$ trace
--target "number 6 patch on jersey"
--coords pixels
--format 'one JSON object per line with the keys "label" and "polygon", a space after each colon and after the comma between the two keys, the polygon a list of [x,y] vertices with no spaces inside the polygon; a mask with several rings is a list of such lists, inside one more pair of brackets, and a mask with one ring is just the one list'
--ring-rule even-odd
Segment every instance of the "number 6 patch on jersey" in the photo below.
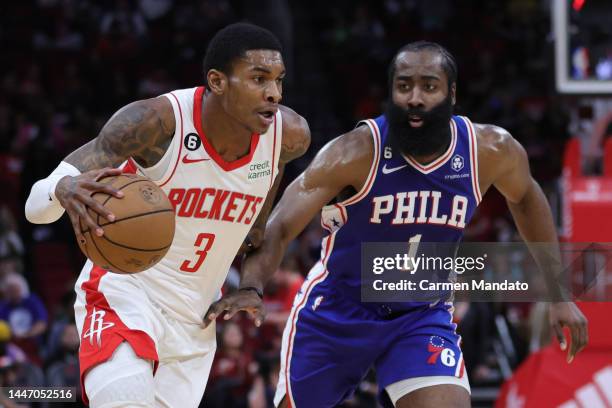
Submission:
{"label": "number 6 patch on jersey", "polygon": [[194,151],[198,149],[201,145],[201,141],[199,135],[195,133],[190,133],[185,136],[184,143],[185,148],[190,151]]}

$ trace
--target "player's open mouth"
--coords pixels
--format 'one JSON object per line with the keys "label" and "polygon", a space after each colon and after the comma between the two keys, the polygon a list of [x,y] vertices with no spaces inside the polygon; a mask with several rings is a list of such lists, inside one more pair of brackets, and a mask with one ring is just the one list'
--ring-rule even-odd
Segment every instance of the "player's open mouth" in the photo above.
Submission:
{"label": "player's open mouth", "polygon": [[262,111],[258,112],[258,114],[262,119],[264,123],[268,124],[268,125],[272,123],[274,118],[275,112],[272,110],[265,110],[267,111]]}
{"label": "player's open mouth", "polygon": [[409,122],[411,126],[415,128],[420,127],[423,125],[423,119],[419,116],[418,116],[413,115],[409,117]]}

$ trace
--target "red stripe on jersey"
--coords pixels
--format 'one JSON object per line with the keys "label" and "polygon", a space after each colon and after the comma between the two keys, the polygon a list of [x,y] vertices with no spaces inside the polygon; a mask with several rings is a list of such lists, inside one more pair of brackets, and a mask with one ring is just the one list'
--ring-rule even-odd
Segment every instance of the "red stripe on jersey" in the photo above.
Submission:
{"label": "red stripe on jersey", "polygon": [[193,115],[193,119],[196,130],[201,140],[205,150],[212,159],[225,171],[231,171],[241,167],[247,164],[251,161],[257,147],[259,141],[260,135],[256,133],[251,134],[251,139],[250,150],[247,155],[231,162],[226,162],[217,152],[209,142],[202,128],[202,117],[201,112],[202,108],[202,104],[205,88],[203,87],[197,87],[195,94],[194,108]]}
{"label": "red stripe on jersey", "polygon": [[343,225],[346,224],[347,220],[347,218],[344,207],[343,207],[338,204],[334,204],[334,206],[338,208],[340,212],[341,218],[342,216]]}
{"label": "red stripe on jersey", "polygon": [[471,159],[472,174],[471,177],[472,185],[478,204],[482,199],[478,182],[478,176],[477,174],[478,170],[476,166],[477,165],[476,156],[477,155],[476,148],[476,136],[472,127],[472,123],[471,125],[466,118],[464,121],[468,130],[469,137],[470,141]]}
{"label": "red stripe on jersey", "polygon": [[330,232],[332,232],[332,231],[331,227],[326,224],[323,222],[323,218],[321,216],[321,225],[322,227]]}
{"label": "red stripe on jersey", "polygon": [[[181,107],[177,97],[173,93],[169,93],[175,100],[179,110],[180,122],[180,134],[177,136],[180,137],[179,146],[179,152],[173,169],[170,175],[167,180],[158,185],[161,187],[168,183],[172,178],[178,166],[179,161],[181,156],[183,144],[183,140],[182,140],[184,136],[183,131],[183,116]],[[175,136],[176,138],[176,131]]]}
{"label": "red stripe on jersey", "polygon": [[122,170],[122,173],[127,174],[136,174],[137,172],[137,167],[133,159],[131,158],[129,158],[126,163]]}
{"label": "red stripe on jersey", "polygon": [[275,115],[273,124],[274,128],[274,132],[272,161],[271,179],[270,184],[270,189],[271,189],[274,182],[274,178],[275,160],[276,139],[277,135],[276,116]]}
{"label": "red stripe on jersey", "polygon": [[[109,304],[103,293],[98,290],[101,279],[109,272],[99,267],[93,266],[88,280],[81,285],[81,289],[85,292],[86,304],[86,315],[81,332],[81,341],[79,350],[80,372],[80,378],[82,390],[82,397],[85,403],[88,403],[84,385],[84,378],[87,371],[97,365],[109,359],[117,348],[122,342],[127,341],[138,356],[144,359],[154,361],[154,373],[157,368],[159,359],[153,340],[144,331],[131,329],[126,326]],[[110,323],[112,326],[104,327]],[[91,321],[95,317],[97,321]],[[94,334],[92,328],[96,329]],[[95,309],[96,316],[93,315]]]}

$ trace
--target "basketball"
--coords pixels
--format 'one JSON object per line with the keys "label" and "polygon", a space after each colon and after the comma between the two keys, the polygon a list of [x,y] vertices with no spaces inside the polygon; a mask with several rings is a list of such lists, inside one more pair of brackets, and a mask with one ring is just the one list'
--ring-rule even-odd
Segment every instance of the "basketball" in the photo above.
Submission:
{"label": "basketball", "polygon": [[98,236],[81,220],[80,226],[86,241],[84,245],[79,242],[80,249],[95,265],[116,273],[127,274],[140,272],[151,267],[164,257],[170,247],[174,237],[175,227],[175,216],[173,208],[165,193],[149,179],[135,174],[125,174],[101,179],[101,183],[109,184],[124,193],[124,198],[119,198],[103,193],[96,193],[91,196],[115,215],[115,221],[111,222],[91,209],[88,210],[93,219],[104,231],[102,237]]}

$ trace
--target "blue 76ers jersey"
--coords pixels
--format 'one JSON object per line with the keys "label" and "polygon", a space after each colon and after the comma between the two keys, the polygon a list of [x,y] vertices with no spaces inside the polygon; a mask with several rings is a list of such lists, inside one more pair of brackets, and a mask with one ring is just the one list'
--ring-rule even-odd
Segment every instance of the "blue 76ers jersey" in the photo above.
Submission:
{"label": "blue 76ers jersey", "polygon": [[[451,142],[445,153],[429,164],[424,165],[387,147],[387,122],[385,116],[359,122],[369,127],[374,141],[374,158],[367,181],[361,191],[345,201],[323,207],[321,223],[330,233],[323,240],[321,261],[329,274],[322,285],[341,292],[356,301],[360,299],[361,270],[360,255],[362,242],[459,242],[481,198],[478,182],[477,148],[476,133],[469,119],[462,116],[453,116],[450,122]],[[401,305],[395,304],[393,310],[402,309]]]}

